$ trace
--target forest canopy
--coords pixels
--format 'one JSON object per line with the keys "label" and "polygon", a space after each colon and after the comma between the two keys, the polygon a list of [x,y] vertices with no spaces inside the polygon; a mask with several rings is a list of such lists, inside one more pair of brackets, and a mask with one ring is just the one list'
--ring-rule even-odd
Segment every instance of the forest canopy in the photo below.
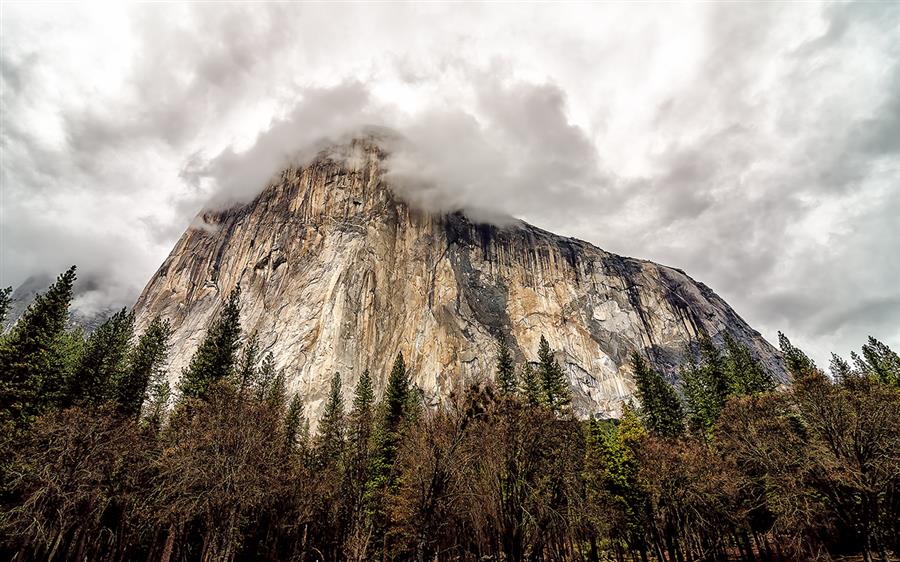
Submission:
{"label": "forest canopy", "polygon": [[[505,334],[497,334],[496,370],[455,391],[437,407],[426,407],[402,354],[388,373],[362,373],[355,388],[345,388],[342,373],[332,373],[329,397],[315,431],[311,431],[302,395],[288,395],[285,374],[240,323],[240,288],[230,294],[183,373],[167,372],[169,323],[156,317],[138,334],[133,313],[123,308],[88,335],[67,323],[76,275],[74,266],[34,300],[0,342],[0,555],[11,560],[505,560],[651,560],[674,562],[709,560],[820,560],[851,554],[882,561],[900,550],[900,357],[885,344],[872,337],[848,360],[834,355],[827,374],[782,334],[779,343],[792,384],[779,386],[747,348],[727,337],[704,335],[686,345],[678,379],[656,371],[650,358],[636,351],[630,359],[638,399],[617,419],[578,420],[572,413],[568,379],[543,336],[533,363],[516,364]],[[10,290],[0,291],[0,318],[9,310]]]}

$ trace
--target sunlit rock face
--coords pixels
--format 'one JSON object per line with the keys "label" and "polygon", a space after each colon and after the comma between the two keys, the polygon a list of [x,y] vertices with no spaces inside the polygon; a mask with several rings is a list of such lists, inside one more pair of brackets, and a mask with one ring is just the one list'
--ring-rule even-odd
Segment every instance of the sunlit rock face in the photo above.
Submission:
{"label": "sunlit rock face", "polygon": [[726,332],[744,344],[782,380],[785,374],[778,353],[716,294],[681,271],[646,261],[616,256],[579,240],[561,237],[523,223],[502,227],[473,223],[461,214],[437,215],[414,210],[393,195],[383,176],[383,153],[372,144],[354,143],[348,150],[352,159],[323,155],[307,167],[288,169],[251,203],[200,217],[201,226],[188,229],[144,290],[135,307],[140,329],[158,314],[172,322],[171,374],[174,384],[232,288],[240,282],[242,290],[242,322],[245,335],[257,330],[264,350],[273,352],[277,365],[285,368],[290,391],[301,393],[314,420],[323,406],[332,375],[338,371],[348,392],[367,367],[381,390],[397,352],[404,353],[413,379],[433,404],[461,385],[493,377],[496,335],[505,334],[518,361],[535,361],[540,335],[547,337],[571,383],[576,414],[614,416],[635,391],[627,358],[633,350],[640,350],[673,379],[686,344],[703,331],[719,341]]}

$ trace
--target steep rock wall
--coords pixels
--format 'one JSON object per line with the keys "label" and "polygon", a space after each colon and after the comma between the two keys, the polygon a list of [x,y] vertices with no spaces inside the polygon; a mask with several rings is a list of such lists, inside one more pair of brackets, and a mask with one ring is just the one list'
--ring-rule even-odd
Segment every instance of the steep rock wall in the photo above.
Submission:
{"label": "steep rock wall", "polygon": [[457,385],[494,375],[495,335],[507,333],[516,360],[535,360],[539,337],[546,336],[571,381],[575,411],[582,415],[615,415],[635,390],[627,362],[631,350],[643,350],[669,377],[674,377],[684,346],[702,331],[720,339],[725,332],[749,346],[755,355],[783,379],[783,368],[776,350],[709,289],[677,269],[611,254],[584,242],[554,235],[521,222],[504,227],[472,223],[460,214],[437,216],[411,209],[394,196],[384,181],[379,148],[355,143],[356,157],[337,161],[324,155],[307,167],[289,169],[251,203],[200,217],[202,224],[188,229],[144,290],[135,307],[140,328],[158,314],[173,322],[171,369],[174,384],[230,290],[239,282],[243,290],[242,321],[245,333],[258,331],[263,349],[273,352],[277,365],[286,369],[290,391],[302,393],[314,419],[321,410],[333,372],[341,373],[345,389],[352,389],[364,369],[369,368],[380,390],[398,351],[406,357],[412,377],[434,403]]}

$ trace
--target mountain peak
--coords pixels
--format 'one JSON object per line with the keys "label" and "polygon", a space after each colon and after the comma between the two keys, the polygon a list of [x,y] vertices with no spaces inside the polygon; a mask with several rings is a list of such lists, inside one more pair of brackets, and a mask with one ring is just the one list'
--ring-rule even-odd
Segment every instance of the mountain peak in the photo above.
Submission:
{"label": "mountain peak", "polygon": [[784,374],[777,352],[711,291],[678,270],[609,253],[580,240],[558,236],[518,221],[499,226],[471,220],[464,212],[436,214],[410,207],[392,192],[383,165],[386,151],[371,140],[359,139],[341,148],[324,150],[308,166],[287,168],[252,203],[203,214],[204,228],[189,228],[144,290],[135,307],[140,326],[158,314],[173,321],[172,373],[180,373],[230,289],[240,282],[243,291],[242,320],[245,332],[258,331],[262,344],[286,370],[291,389],[302,394],[314,416],[326,395],[332,374],[339,371],[346,388],[352,388],[365,368],[371,370],[377,386],[382,386],[397,352],[405,354],[413,379],[434,403],[460,384],[492,377],[496,337],[505,337],[518,360],[534,361],[540,336],[546,336],[572,384],[575,411],[582,415],[614,415],[635,391],[627,358],[632,350],[645,354],[659,368],[674,378],[685,346],[702,332],[720,340],[726,334],[743,343],[774,372]]}

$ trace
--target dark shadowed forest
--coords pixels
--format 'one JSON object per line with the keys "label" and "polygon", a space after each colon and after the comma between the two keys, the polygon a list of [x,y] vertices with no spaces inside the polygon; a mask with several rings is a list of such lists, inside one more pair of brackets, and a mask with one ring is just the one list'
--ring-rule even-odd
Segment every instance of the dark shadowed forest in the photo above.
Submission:
{"label": "dark shadowed forest", "polygon": [[[648,359],[635,352],[631,360],[639,400],[617,420],[577,420],[571,412],[568,382],[548,343],[542,338],[536,363],[517,365],[499,333],[495,371],[455,391],[438,406],[426,406],[400,355],[389,373],[364,373],[355,388],[343,388],[341,374],[334,373],[327,407],[311,431],[302,395],[290,396],[271,355],[261,352],[257,338],[240,330],[240,289],[233,291],[173,389],[166,368],[170,326],[156,318],[138,335],[132,312],[121,310],[88,335],[68,324],[75,272],[73,267],[37,298],[0,341],[0,557],[7,560],[174,561],[289,560],[442,560],[694,562],[720,560],[828,560],[849,556],[888,561],[900,546],[900,357],[873,337],[849,361],[834,355],[827,373],[781,334],[779,343],[792,383],[779,387],[746,348],[731,340],[702,337],[684,348],[684,363],[676,383],[651,368]],[[0,311],[5,316],[11,302],[9,289],[0,292]]]}

